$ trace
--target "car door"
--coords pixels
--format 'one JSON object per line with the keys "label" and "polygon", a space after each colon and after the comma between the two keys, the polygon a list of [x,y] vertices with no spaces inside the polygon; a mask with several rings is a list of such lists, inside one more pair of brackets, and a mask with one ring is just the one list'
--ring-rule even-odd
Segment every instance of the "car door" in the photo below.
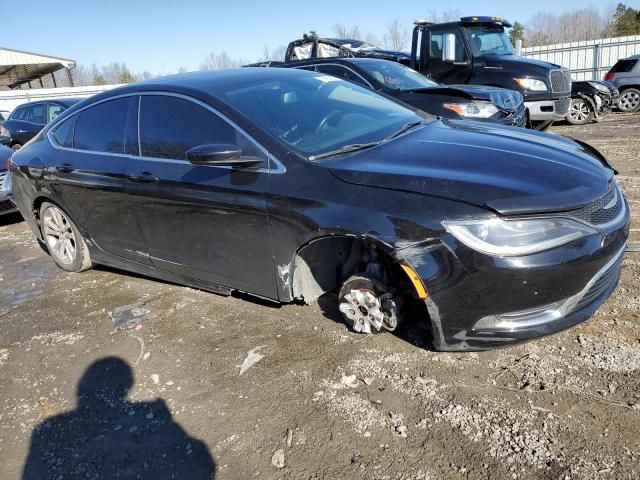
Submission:
{"label": "car door", "polygon": [[23,145],[33,138],[45,125],[45,103],[35,102],[24,107],[24,111],[16,118],[17,121],[12,132],[12,137],[13,141],[22,145]]}
{"label": "car door", "polygon": [[[158,268],[182,275],[272,298],[277,298],[269,225],[267,220],[265,191],[268,178],[268,157],[267,152],[239,129],[208,106],[191,98],[169,94],[147,94],[140,97],[139,139],[141,156],[136,162],[133,186],[139,221],[148,244],[151,260]],[[211,144],[236,144],[242,151],[242,157],[255,157],[259,162],[250,168],[238,168],[209,165],[195,165],[186,160],[186,151],[198,145]]]}
{"label": "car door", "polygon": [[51,133],[50,138],[56,149],[55,157],[49,161],[47,167],[51,187],[71,217],[99,248],[107,253],[149,265],[147,248],[132,207],[128,189],[132,165],[131,153],[137,153],[137,96],[128,96],[105,101],[88,107],[58,125]]}
{"label": "car door", "polygon": [[[438,82],[448,84],[466,84],[469,80],[471,76],[472,70],[471,62],[462,37],[457,29],[453,28],[431,29],[428,35],[422,37],[429,42],[426,49],[428,53],[426,57],[427,64],[425,69],[421,70],[423,74],[427,74],[429,77]],[[447,34],[453,34],[456,38],[455,62],[448,62],[443,59],[445,40]]]}

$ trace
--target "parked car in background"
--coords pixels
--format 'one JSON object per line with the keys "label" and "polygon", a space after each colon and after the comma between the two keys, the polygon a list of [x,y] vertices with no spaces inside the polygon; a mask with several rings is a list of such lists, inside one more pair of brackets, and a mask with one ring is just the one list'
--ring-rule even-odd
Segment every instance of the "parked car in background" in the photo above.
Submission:
{"label": "parked car in background", "polygon": [[17,208],[10,198],[11,194],[11,183],[9,169],[10,159],[14,151],[7,147],[0,144],[0,216],[11,213],[16,212]]}
{"label": "parked car in background", "polygon": [[419,109],[441,117],[491,122],[511,126],[527,127],[527,112],[521,94],[512,90],[495,87],[468,85],[441,85],[418,72],[402,64],[382,59],[372,58],[331,58],[285,63],[276,66],[303,69],[331,75],[388,95]]}
{"label": "parked car in background", "polygon": [[17,150],[40,132],[45,125],[54,119],[64,111],[82,99],[78,98],[65,98],[61,99],[51,99],[44,101],[38,101],[24,104],[15,108],[8,119],[0,127],[0,135],[7,136],[11,139],[7,143],[13,150]]}
{"label": "parked car in background", "polygon": [[629,229],[629,210],[612,168],[595,148],[559,136],[477,122],[440,119],[339,78],[296,69],[252,68],[211,72],[196,72],[131,84],[95,96],[67,110],[13,158],[11,166],[14,199],[34,234],[45,244],[54,261],[64,270],[79,271],[103,264],[224,294],[237,290],[280,302],[314,301],[327,292],[337,292],[336,305],[354,332],[394,330],[408,310],[413,320],[430,322],[435,347],[442,350],[484,349],[512,344],[563,330],[588,319],[617,286]]}
{"label": "parked car in background", "polygon": [[572,86],[572,101],[570,111],[566,118],[567,122],[574,125],[582,125],[587,124],[593,121],[599,121],[605,116],[610,113],[617,102],[620,95],[618,89],[611,82],[591,80],[589,81],[573,81]]}
{"label": "parked car in background", "polygon": [[617,87],[620,92],[620,97],[617,103],[618,108],[623,112],[634,112],[640,110],[640,55],[635,55],[628,58],[619,60],[604,77],[604,80],[612,83]]}

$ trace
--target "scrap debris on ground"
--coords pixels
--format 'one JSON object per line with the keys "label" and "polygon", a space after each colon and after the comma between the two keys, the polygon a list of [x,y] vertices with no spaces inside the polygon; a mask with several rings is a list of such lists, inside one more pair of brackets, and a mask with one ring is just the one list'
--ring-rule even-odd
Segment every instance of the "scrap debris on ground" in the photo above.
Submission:
{"label": "scrap debris on ground", "polygon": [[[172,459],[161,477],[184,465],[201,478],[220,478],[312,479],[333,478],[438,480],[443,479],[640,479],[640,258],[637,247],[640,241],[640,115],[612,114],[602,122],[580,127],[556,126],[551,131],[585,140],[600,150],[615,164],[632,209],[631,239],[618,290],[590,321],[566,332],[512,348],[480,353],[438,353],[429,349],[424,325],[408,323],[396,334],[363,336],[350,333],[340,320],[338,311],[294,305],[275,307],[245,298],[224,297],[103,268],[77,274],[63,272],[41,251],[24,223],[8,219],[0,228],[0,479],[18,479],[53,424],[74,454],[57,453],[52,464],[66,478],[90,478],[120,459],[123,445],[155,445],[142,463],[127,458],[130,477],[148,478],[156,464],[148,455]],[[96,361],[107,358],[121,366],[87,384],[86,379]],[[89,419],[90,447],[102,449],[100,455],[88,451],[86,434],[77,434],[77,423]],[[87,401],[93,401],[93,417],[82,416]],[[127,393],[127,371],[133,376]]]}

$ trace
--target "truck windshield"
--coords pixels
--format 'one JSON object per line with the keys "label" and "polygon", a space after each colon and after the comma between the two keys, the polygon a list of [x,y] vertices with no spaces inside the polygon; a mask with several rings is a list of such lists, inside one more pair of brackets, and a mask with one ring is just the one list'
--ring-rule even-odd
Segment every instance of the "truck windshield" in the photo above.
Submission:
{"label": "truck windshield", "polygon": [[492,54],[504,55],[509,54],[514,54],[514,49],[504,27],[496,25],[472,25],[474,26],[464,27],[474,56],[480,56]]}
{"label": "truck windshield", "polygon": [[386,61],[364,61],[356,63],[358,66],[385,86],[391,89],[405,91],[438,86],[438,84],[416,71],[399,63]]}

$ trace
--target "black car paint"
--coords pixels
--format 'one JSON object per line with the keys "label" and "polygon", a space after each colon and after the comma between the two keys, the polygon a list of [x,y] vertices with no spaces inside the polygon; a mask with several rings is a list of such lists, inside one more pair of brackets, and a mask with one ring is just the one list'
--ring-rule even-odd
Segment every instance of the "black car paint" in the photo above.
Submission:
{"label": "black car paint", "polygon": [[453,111],[443,107],[445,103],[467,102],[472,100],[496,103],[496,99],[501,102],[498,106],[501,110],[490,118],[474,120],[510,126],[526,127],[527,123],[527,117],[526,108],[522,102],[510,108],[503,100],[514,102],[511,91],[494,87],[463,85],[443,85],[411,90],[400,90],[389,88],[361,67],[364,62],[378,61],[382,59],[360,58],[333,58],[298,61],[275,65],[282,68],[297,68],[308,69],[315,66],[328,65],[340,65],[350,70],[362,79],[367,82],[369,87],[423,111],[446,118],[463,118]]}
{"label": "black car paint", "polygon": [[[312,246],[353,239],[368,242],[397,261],[413,267],[430,293],[426,300],[436,348],[443,350],[485,349],[559,331],[585,319],[604,302],[617,283],[617,277],[609,281],[605,292],[586,306],[549,325],[509,332],[473,331],[474,323],[486,313],[499,313],[546,304],[576,293],[624,248],[629,228],[628,208],[622,224],[542,253],[516,257],[495,257],[479,253],[456,241],[442,226],[442,219],[486,216],[495,213],[526,215],[564,211],[599,200],[612,182],[614,171],[589,149],[555,136],[474,122],[432,121],[374,149],[313,163],[288,148],[220,99],[221,90],[231,84],[249,84],[260,79],[313,73],[284,69],[246,69],[238,71],[181,75],[122,87],[99,95],[70,109],[14,157],[14,196],[33,233],[41,237],[34,205],[46,198],[72,214],[99,217],[105,228],[92,230],[78,220],[95,262],[221,293],[240,290],[283,303],[295,300],[296,257]],[[174,170],[130,154],[96,163],[88,153],[72,159],[66,150],[52,147],[47,132],[80,109],[115,96],[160,93],[186,96],[215,108],[270,152],[261,170],[240,170],[183,164]],[[131,249],[144,248],[134,260],[104,250],[107,224],[120,229],[120,234],[136,240],[141,234],[137,221],[147,235],[165,235],[188,251],[180,268],[170,269],[148,253],[153,245],[135,244]],[[79,181],[85,186],[66,196],[65,189]],[[137,181],[144,172],[159,180],[146,183]],[[97,194],[114,194],[100,205],[95,204]],[[255,255],[263,255],[268,261],[252,264]],[[53,167],[65,163],[73,174]],[[253,222],[249,230],[242,217]],[[218,266],[209,263],[224,258]]]}
{"label": "black car paint", "polygon": [[[589,81],[573,81],[571,95],[572,99],[582,98],[587,101],[594,113],[594,117],[597,119],[611,113],[619,98],[620,93],[616,87],[610,82],[597,80],[591,80]],[[592,83],[596,83],[608,89],[608,93],[602,91],[593,86]]]}
{"label": "black car paint", "polygon": [[21,146],[25,144],[29,141],[42,130],[46,123],[35,123],[28,121],[14,118],[15,113],[22,107],[30,107],[36,105],[44,105],[44,116],[43,121],[46,121],[47,113],[50,105],[60,107],[65,110],[82,100],[78,98],[63,98],[61,99],[49,99],[40,101],[36,101],[20,105],[15,108],[8,119],[1,126],[6,129],[10,138],[7,144],[10,146]]}

